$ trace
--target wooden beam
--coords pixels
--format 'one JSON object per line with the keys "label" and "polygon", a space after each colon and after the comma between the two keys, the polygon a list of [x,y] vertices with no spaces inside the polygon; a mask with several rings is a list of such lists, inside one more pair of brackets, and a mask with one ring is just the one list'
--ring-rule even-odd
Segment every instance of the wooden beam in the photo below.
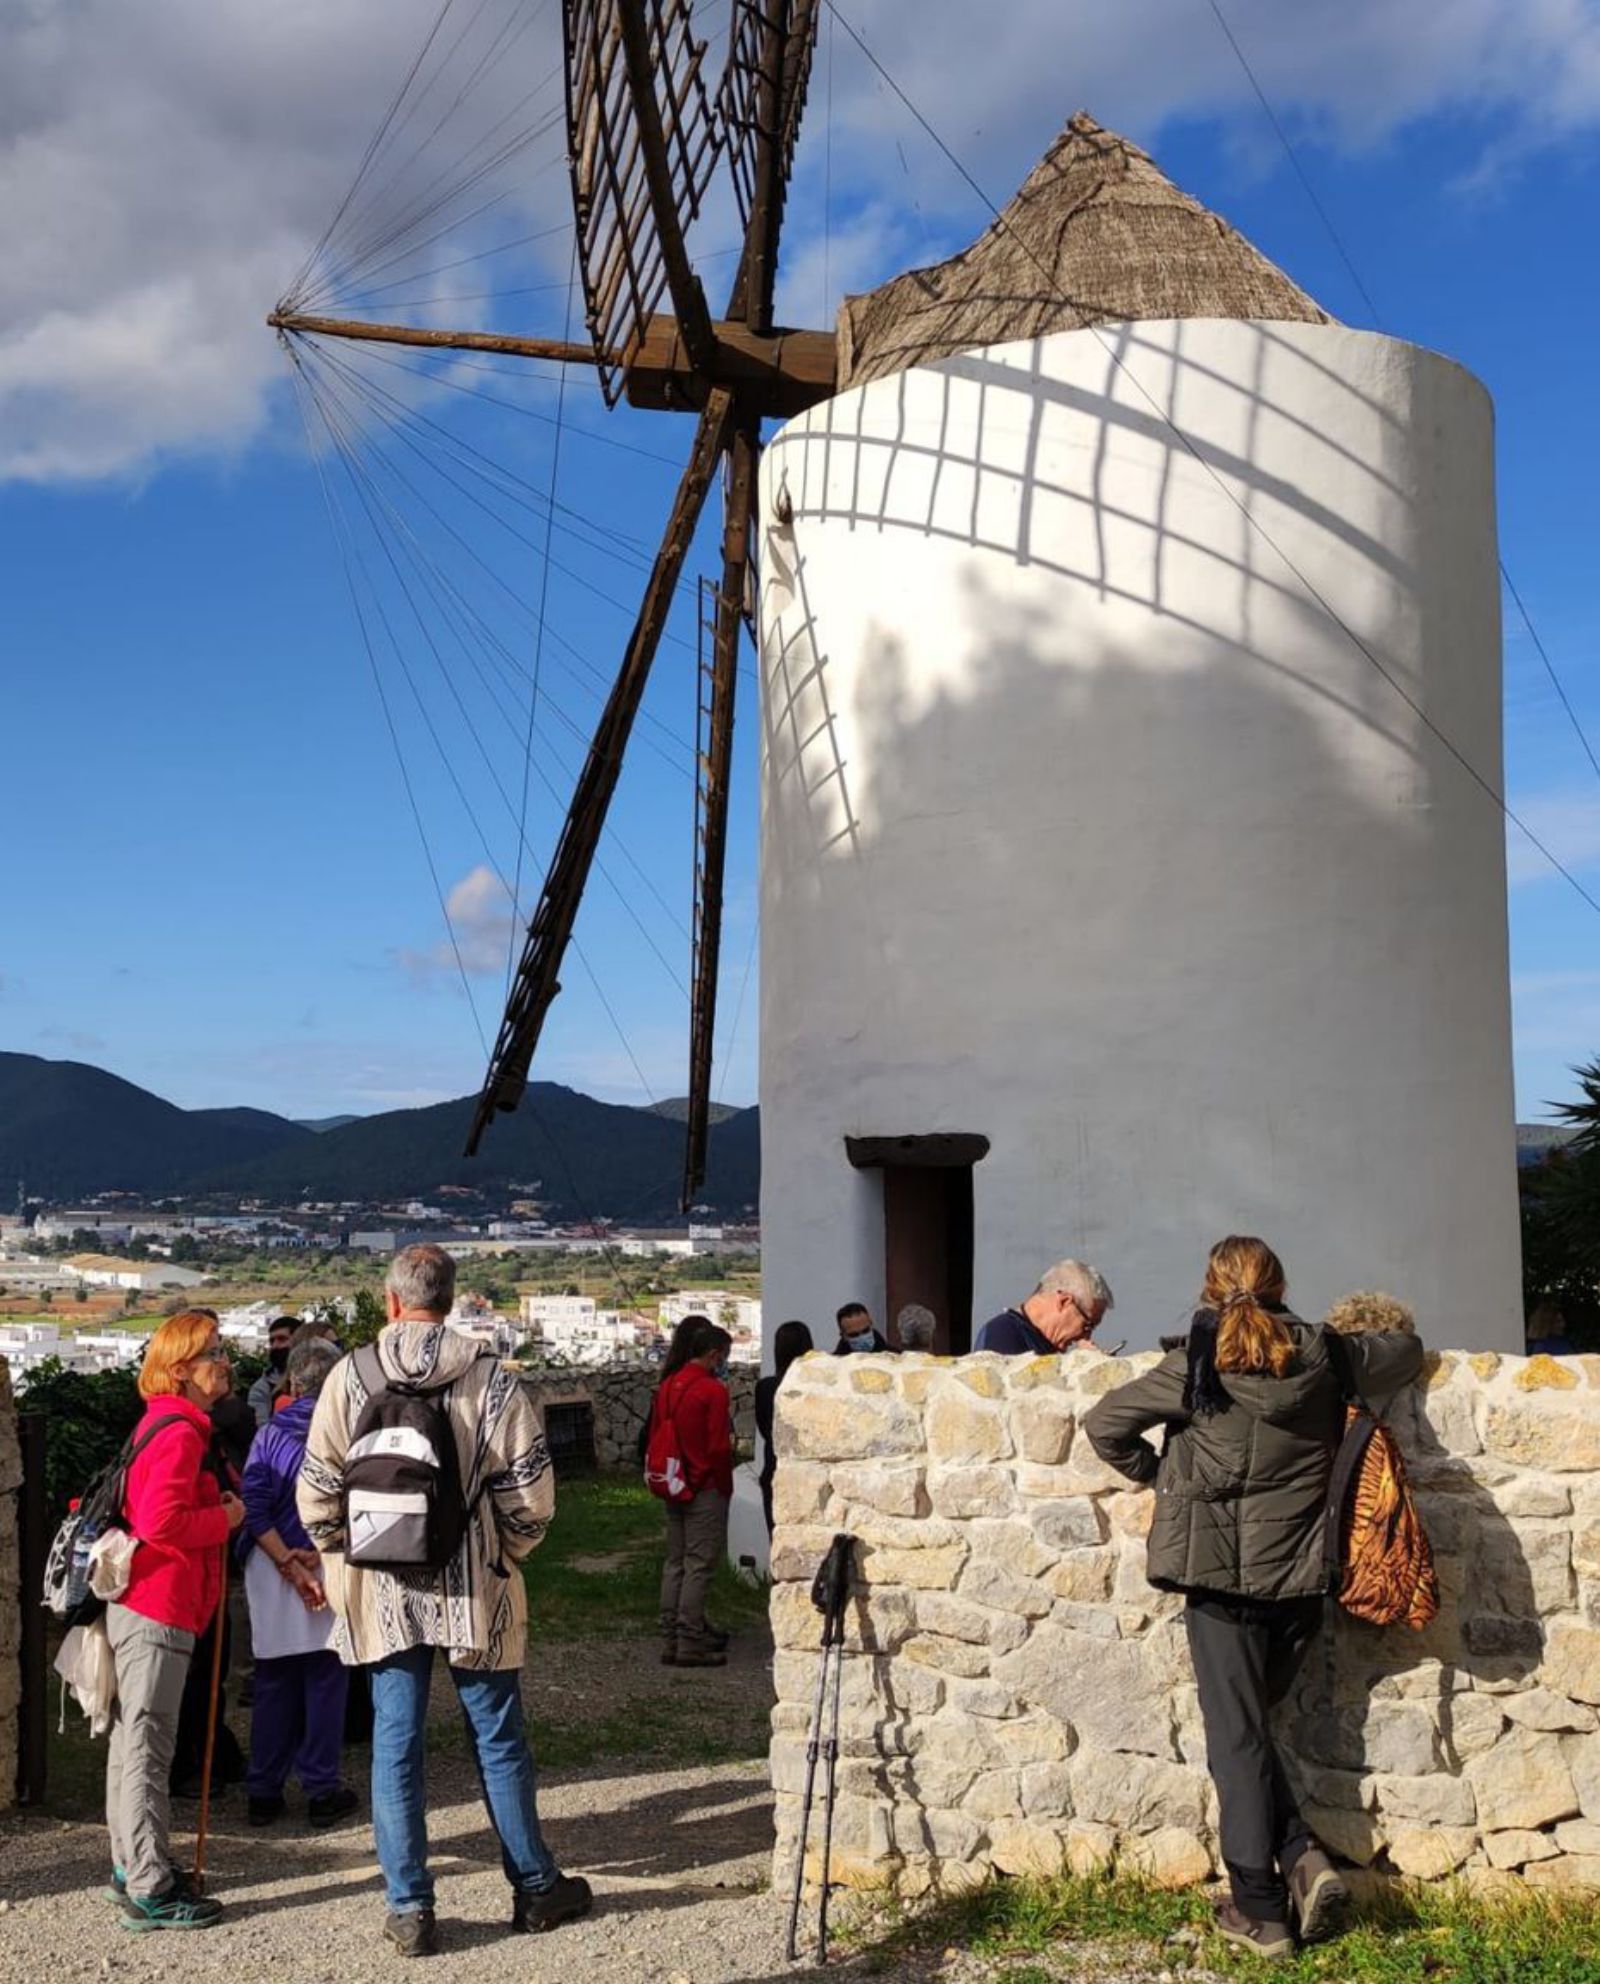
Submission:
{"label": "wooden beam", "polygon": [[656,94],[656,69],[643,0],[617,0],[620,40],[662,264],[685,346],[695,370],[709,374],[714,348],[710,314],[699,279],[692,270],[683,234],[679,192],[675,186]]}
{"label": "wooden beam", "polygon": [[705,1175],[718,986],[726,840],[738,654],[749,571],[749,551],[755,516],[760,417],[748,411],[735,427],[730,452],[724,516],[722,578],[717,592],[709,721],[697,774],[696,890],[685,1165],[680,1207],[686,1214],[694,1204]]}
{"label": "wooden beam", "polygon": [[592,345],[483,332],[439,330],[275,311],[265,320],[270,327],[292,333],[432,348],[479,351],[593,366],[600,362]]}
{"label": "wooden beam", "polygon": [[734,391],[763,415],[785,420],[835,395],[837,388],[837,348],[833,332],[788,330],[761,337],[736,320],[714,324],[715,349],[709,375],[702,375],[692,362],[677,323],[671,316],[653,316],[627,375],[627,399],[631,405],[654,410],[695,411],[705,392],[705,380]]}
{"label": "wooden beam", "polygon": [[529,1068],[549,1007],[560,990],[559,973],[621,769],[626,746],[701,511],[731,437],[734,409],[732,394],[715,392],[703,412],[619,673],[602,712],[535,910],[528,924],[522,955],[470,1131],[465,1154],[471,1157],[495,1112],[515,1110],[525,1091]]}
{"label": "wooden beam", "polygon": [[[694,365],[678,319],[659,313],[649,319],[636,360],[627,372],[627,399],[632,405],[653,410],[699,412],[713,386],[735,392],[766,417],[787,419],[835,395],[837,388],[836,335],[826,331],[782,330],[761,337],[736,320],[713,323],[714,348],[709,376]],[[478,332],[440,330],[275,312],[266,320],[270,326],[291,333],[430,348],[470,350],[593,366],[599,361],[590,345]]]}

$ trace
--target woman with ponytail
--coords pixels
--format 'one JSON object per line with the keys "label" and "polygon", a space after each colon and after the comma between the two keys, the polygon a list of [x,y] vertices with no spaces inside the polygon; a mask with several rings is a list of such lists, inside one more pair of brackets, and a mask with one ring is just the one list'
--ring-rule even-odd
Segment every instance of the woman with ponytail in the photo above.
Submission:
{"label": "woman with ponytail", "polygon": [[[1348,1897],[1344,1885],[1300,1814],[1269,1732],[1270,1709],[1286,1695],[1319,1628],[1328,1584],[1323,1555],[1323,1520],[1332,1464],[1344,1424],[1344,1389],[1328,1354],[1323,1325],[1307,1325],[1286,1306],[1286,1276],[1280,1259],[1258,1238],[1230,1235],[1211,1249],[1201,1296],[1186,1339],[1154,1369],[1104,1397],[1086,1417],[1083,1428],[1099,1457],[1130,1479],[1156,1489],[1147,1571],[1152,1585],[1182,1594],[1232,1896],[1216,1910],[1220,1933],[1266,1957],[1281,1957],[1334,1931]],[[1343,1338],[1344,1360],[1362,1397],[1376,1409],[1421,1369],[1422,1345],[1415,1336],[1356,1335]],[[1166,1432],[1160,1453],[1143,1436],[1158,1427]]]}

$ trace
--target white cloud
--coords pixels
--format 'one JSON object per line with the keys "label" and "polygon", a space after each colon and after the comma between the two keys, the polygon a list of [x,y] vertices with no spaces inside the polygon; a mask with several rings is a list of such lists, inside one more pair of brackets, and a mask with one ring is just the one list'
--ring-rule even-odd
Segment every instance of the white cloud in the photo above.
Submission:
{"label": "white cloud", "polygon": [[479,864],[447,891],[446,904],[454,942],[447,936],[428,949],[401,949],[398,959],[414,977],[425,980],[443,972],[457,977],[462,968],[471,976],[505,975],[512,928],[512,907],[509,892],[496,874],[486,864]]}
{"label": "white cloud", "polygon": [[[166,0],[0,0],[0,479],[59,480],[140,474],[174,454],[236,450],[261,431],[283,364],[260,318],[331,214],[389,97],[435,17],[437,0]],[[1149,143],[1172,118],[1224,115],[1237,143],[1262,142],[1261,111],[1205,0],[1019,0],[985,9],[977,32],[970,0],[845,0],[875,53],[996,197],[1004,197],[1079,103]],[[1373,146],[1413,119],[1462,108],[1496,120],[1480,171],[1600,120],[1600,4],[1586,0],[1228,0],[1227,15],[1272,100],[1293,127],[1344,147]],[[824,28],[834,47],[831,93],[822,46],[802,159],[806,203],[794,202],[795,299],[807,302],[821,279],[804,213],[819,191],[827,100],[833,104],[834,287],[883,275],[886,256],[915,261],[930,225],[971,214],[973,201],[838,27]],[[502,26],[515,30],[486,69],[447,160],[489,129],[504,104],[548,77],[559,55],[556,8],[491,0],[453,73],[460,79]],[[520,155],[486,185],[550,220],[566,217],[566,182],[554,142]],[[435,117],[429,106],[403,134],[389,161],[400,166]],[[564,273],[564,251],[528,250],[544,275]],[[448,37],[479,16],[461,0],[442,33]],[[413,197],[440,149],[430,148],[404,188]],[[470,269],[457,278],[468,298],[480,286]],[[451,304],[470,323],[477,305]]]}

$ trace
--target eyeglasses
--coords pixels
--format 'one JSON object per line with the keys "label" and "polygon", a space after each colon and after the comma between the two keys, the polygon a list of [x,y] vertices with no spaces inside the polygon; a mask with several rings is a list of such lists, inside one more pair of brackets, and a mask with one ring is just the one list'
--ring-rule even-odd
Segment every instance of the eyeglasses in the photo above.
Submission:
{"label": "eyeglasses", "polygon": [[208,1348],[196,1354],[195,1362],[225,1362],[230,1360],[230,1353],[227,1348],[219,1345]]}

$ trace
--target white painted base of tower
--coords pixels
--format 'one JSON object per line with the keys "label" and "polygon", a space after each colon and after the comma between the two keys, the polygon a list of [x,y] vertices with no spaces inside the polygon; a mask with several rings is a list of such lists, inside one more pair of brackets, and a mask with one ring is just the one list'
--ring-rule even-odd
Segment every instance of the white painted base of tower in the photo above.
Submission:
{"label": "white painted base of tower", "polygon": [[1103,1267],[1119,1297],[1106,1337],[1146,1345],[1188,1311],[1210,1242],[1229,1230],[1262,1233],[1285,1257],[1294,1305],[1311,1316],[1349,1289],[1380,1286],[1415,1303],[1423,1331],[1471,1348],[1521,1341],[1503,839],[1501,813],[1381,671],[1386,671],[1495,790],[1500,788],[1500,645],[1489,399],[1470,374],[1434,354],[1370,334],[1303,324],[1189,321],[1114,326],[973,352],[851,391],[780,429],[763,462],[762,1068],[764,1313],[807,1318],[827,1348],[835,1306],[857,1296],[882,1311],[885,1243],[881,1174],[851,1168],[845,1136],[979,1132],[991,1147],[975,1170],[974,1323],[1024,1293],[1049,1260],[1073,1252]]}

